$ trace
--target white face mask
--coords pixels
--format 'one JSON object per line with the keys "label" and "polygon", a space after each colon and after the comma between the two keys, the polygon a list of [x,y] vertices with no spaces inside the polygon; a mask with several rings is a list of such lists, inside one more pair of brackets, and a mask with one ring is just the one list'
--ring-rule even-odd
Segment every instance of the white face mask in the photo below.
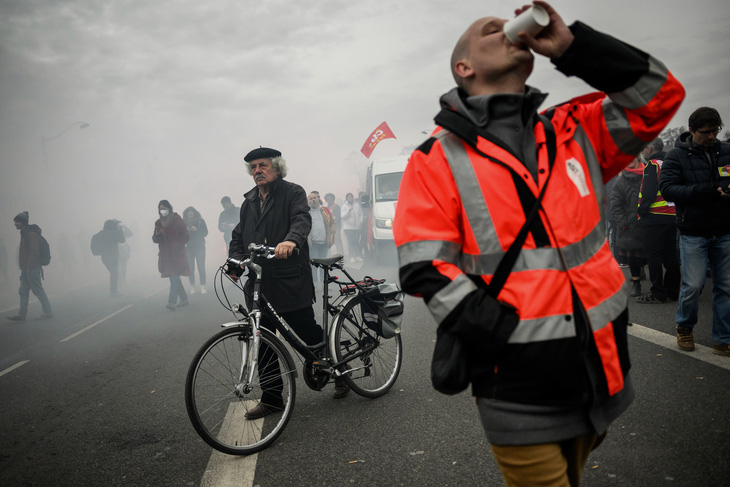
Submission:
{"label": "white face mask", "polygon": [[162,209],[160,210],[160,214],[163,218],[164,217],[168,216],[169,212],[170,211],[166,209]]}

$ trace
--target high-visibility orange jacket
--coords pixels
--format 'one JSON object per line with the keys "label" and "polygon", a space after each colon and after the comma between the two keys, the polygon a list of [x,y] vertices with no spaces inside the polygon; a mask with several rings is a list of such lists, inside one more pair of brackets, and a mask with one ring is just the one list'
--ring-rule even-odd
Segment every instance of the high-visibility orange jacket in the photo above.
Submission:
{"label": "high-visibility orange jacket", "polygon": [[[495,324],[491,343],[479,344],[481,351],[473,360],[472,387],[474,395],[530,404],[594,404],[590,417],[599,432],[629,404],[610,403],[622,392],[629,363],[626,347],[627,299],[624,277],[606,242],[604,184],[626,166],[669,122],[684,97],[684,88],[659,61],[617,40],[579,24],[571,27],[576,38],[567,53],[553,63],[565,74],[576,75],[605,92],[581,96],[547,111],[557,137],[557,155],[538,218],[498,298],[517,309],[519,323],[507,330]],[[538,155],[537,180],[501,141],[484,133],[455,107],[446,106],[436,118],[437,127],[431,138],[414,151],[402,179],[393,232],[398,249],[401,285],[406,292],[423,297],[438,324],[461,320],[476,323],[483,321],[485,292],[498,265],[526,220],[514,176],[522,179],[535,199],[548,178],[548,155],[543,124],[535,120],[533,131]]]}

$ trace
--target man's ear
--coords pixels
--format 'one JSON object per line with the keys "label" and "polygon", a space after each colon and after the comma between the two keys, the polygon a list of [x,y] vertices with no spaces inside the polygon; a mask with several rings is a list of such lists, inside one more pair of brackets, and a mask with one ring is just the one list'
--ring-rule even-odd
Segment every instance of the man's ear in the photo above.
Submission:
{"label": "man's ear", "polygon": [[454,70],[457,75],[463,78],[468,78],[474,76],[474,70],[471,66],[471,62],[467,59],[463,59],[456,62]]}

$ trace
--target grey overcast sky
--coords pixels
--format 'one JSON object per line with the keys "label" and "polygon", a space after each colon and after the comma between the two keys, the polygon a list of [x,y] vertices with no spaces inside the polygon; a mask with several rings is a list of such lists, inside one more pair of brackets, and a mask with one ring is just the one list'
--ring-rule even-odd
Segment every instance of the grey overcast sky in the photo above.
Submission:
{"label": "grey overcast sky", "polygon": [[[448,2],[431,0],[369,1],[221,0],[0,0],[0,195],[5,221],[21,210],[31,210],[31,219],[54,223],[61,219],[100,228],[104,217],[136,220],[146,233],[156,215],[157,200],[167,197],[178,212],[190,204],[199,208],[214,229],[221,195],[228,194],[238,203],[252,184],[241,163],[244,153],[260,145],[281,149],[288,161],[291,180],[322,193],[357,191],[367,160],[358,152],[369,133],[386,120],[398,139],[381,142],[372,157],[392,155],[425,139],[421,131],[432,129],[440,95],[453,86],[447,62],[456,39],[474,19],[491,14],[510,19],[519,3],[493,0]],[[704,105],[714,106],[730,121],[730,63],[728,59],[730,16],[727,0],[554,0],[552,4],[569,24],[577,19],[641,48],[663,61],[687,89],[687,98],[670,126],[685,125],[691,110]],[[545,59],[539,59],[529,83],[550,94],[545,107],[592,90],[581,81],[563,77]],[[91,124],[83,130],[74,122]]]}

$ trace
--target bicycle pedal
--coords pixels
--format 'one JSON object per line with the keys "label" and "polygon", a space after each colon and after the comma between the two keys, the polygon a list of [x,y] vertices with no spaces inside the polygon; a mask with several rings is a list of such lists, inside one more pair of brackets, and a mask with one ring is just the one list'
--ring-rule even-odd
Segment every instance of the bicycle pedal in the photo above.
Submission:
{"label": "bicycle pedal", "polygon": [[319,369],[326,369],[330,368],[331,364],[329,360],[330,359],[321,359],[316,361],[312,362],[312,366]]}

